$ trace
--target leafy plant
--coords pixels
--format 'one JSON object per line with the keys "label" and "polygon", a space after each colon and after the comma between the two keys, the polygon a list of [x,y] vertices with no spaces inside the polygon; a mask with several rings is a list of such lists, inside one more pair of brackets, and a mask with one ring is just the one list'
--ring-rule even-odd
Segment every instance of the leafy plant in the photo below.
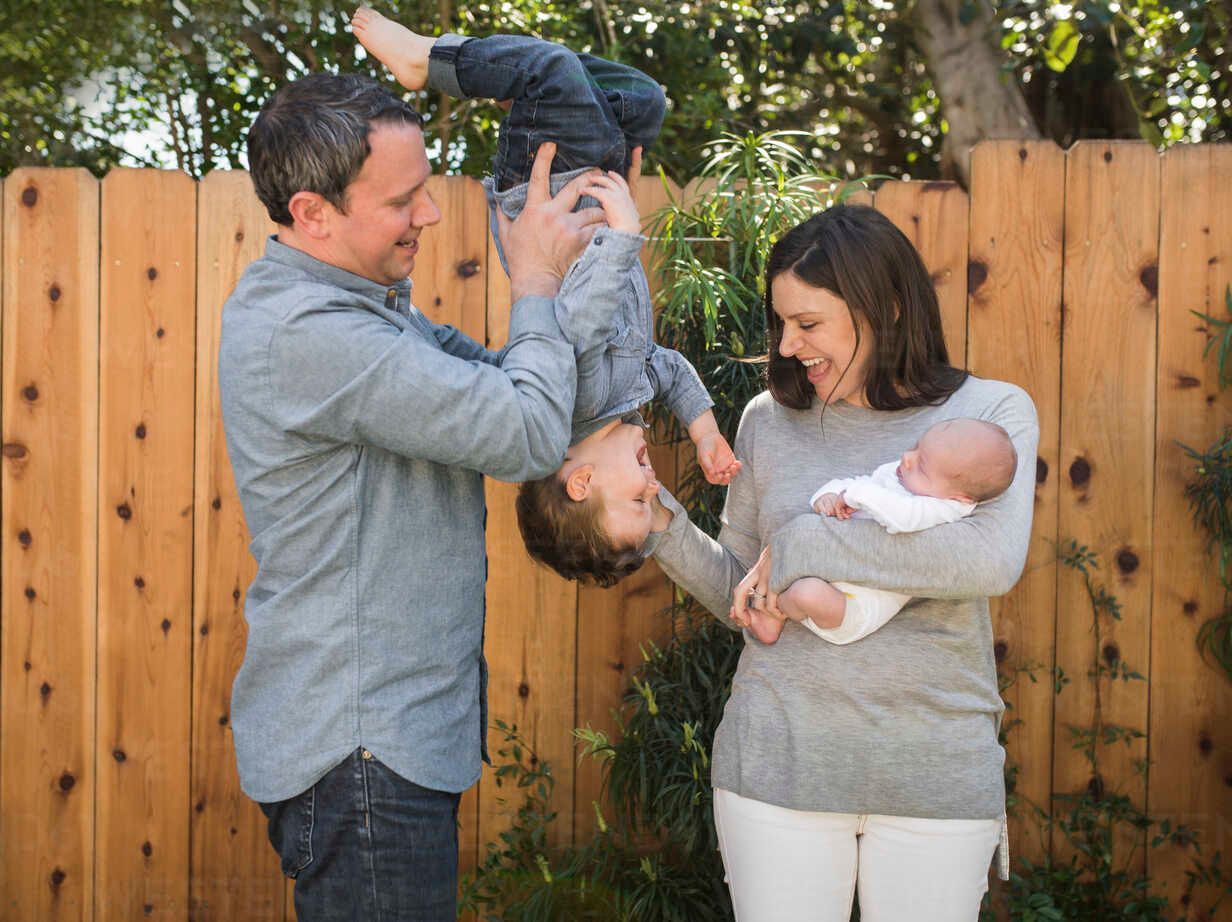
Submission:
{"label": "leafy plant", "polygon": [[[1145,840],[1151,849],[1170,844],[1189,851],[1192,862],[1180,901],[1186,912],[1198,909],[1195,898],[1199,890],[1216,893],[1204,910],[1211,916],[1232,890],[1232,880],[1223,873],[1218,852],[1209,863],[1203,861],[1193,829],[1149,816],[1129,795],[1107,788],[1101,769],[1101,756],[1109,747],[1132,744],[1143,736],[1142,731],[1106,720],[1102,695],[1111,682],[1145,681],[1142,674],[1118,657],[1107,657],[1102,639],[1106,629],[1121,618],[1120,602],[1095,578],[1099,560],[1088,548],[1071,540],[1058,551],[1061,564],[1081,574],[1088,601],[1094,638],[1092,659],[1085,675],[1094,693],[1091,724],[1069,727],[1073,749],[1081,753],[1089,771],[1090,782],[1081,790],[1054,794],[1051,814],[1026,800],[1011,796],[1010,809],[1025,804],[1037,821],[1042,837],[1055,830],[1060,847],[1039,864],[1022,859],[1007,885],[985,900],[982,918],[990,922],[1001,913],[1026,922],[1117,919],[1150,922],[1188,919],[1188,915],[1171,916],[1167,898],[1153,890],[1151,880],[1137,869],[1137,844]],[[1055,690],[1058,695],[1071,683],[1058,674]],[[1143,760],[1134,765],[1144,776],[1149,765]],[[1017,773],[1010,767],[1007,782]]]}
{"label": "leafy plant", "polygon": [[[1218,563],[1218,576],[1223,592],[1221,611],[1202,625],[1197,636],[1198,648],[1232,679],[1232,427],[1225,426],[1221,434],[1209,448],[1202,451],[1180,445],[1193,463],[1193,474],[1185,489],[1196,526],[1208,536],[1208,548],[1215,552]],[[1225,302],[1229,318],[1225,320],[1194,311],[1195,316],[1205,323],[1211,335],[1202,355],[1216,354],[1217,378],[1221,392],[1232,385],[1232,285],[1225,292]]]}

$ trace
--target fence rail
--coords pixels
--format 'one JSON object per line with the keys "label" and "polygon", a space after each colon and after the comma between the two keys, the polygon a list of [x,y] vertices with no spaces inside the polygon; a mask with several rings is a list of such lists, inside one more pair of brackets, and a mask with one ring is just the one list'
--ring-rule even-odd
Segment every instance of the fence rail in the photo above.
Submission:
{"label": "fence rail", "polygon": [[[244,647],[243,596],[254,569],[222,438],[214,363],[221,303],[272,229],[244,173],[213,173],[197,184],[180,173],[117,169],[100,182],[82,170],[21,169],[4,180],[0,246],[2,449],[0,481],[0,920],[268,920],[294,917],[260,813],[238,790],[229,726],[229,690]],[[1106,785],[1131,792],[1156,813],[1197,827],[1208,852],[1232,846],[1232,682],[1200,659],[1194,635],[1223,599],[1182,493],[1188,465],[1177,443],[1206,447],[1232,419],[1232,399],[1218,390],[1213,359],[1202,358],[1209,334],[1190,312],[1222,313],[1224,289],[1232,280],[1232,146],[1174,147],[1163,155],[1137,142],[1082,142],[1066,153],[1048,143],[987,142],[975,150],[970,195],[949,182],[888,182],[871,198],[917,245],[937,284],[951,354],[978,375],[1015,381],[1033,394],[1041,419],[1034,536],[1026,571],[1015,592],[993,604],[997,656],[1005,668],[1059,666],[1078,679],[1095,653],[1082,583],[1056,565],[1056,542],[1072,537],[1100,552],[1102,577],[1121,600],[1124,617],[1104,639],[1103,656],[1131,661],[1150,681],[1107,687],[1103,704],[1109,719],[1146,730],[1146,737],[1105,758]],[[530,564],[520,546],[508,484],[488,483],[488,630],[492,714],[517,724],[556,772],[557,842],[580,841],[592,832],[599,770],[575,759],[571,729],[588,722],[605,730],[648,638],[662,637],[671,588],[652,565],[610,591],[576,587]],[[427,315],[498,347],[507,333],[508,286],[488,242],[483,192],[473,179],[436,177],[430,182],[445,219],[426,234],[415,274],[415,302]],[[1047,679],[1009,688],[1018,792],[1039,804],[1091,781],[1066,727],[1089,721],[1094,701],[1078,680],[1057,697]],[[471,867],[512,813],[487,771],[461,804],[462,864]],[[1179,852],[1152,851],[1149,871],[1176,897],[1185,878]],[[1027,823],[1014,823],[1015,853],[1038,859],[1048,847]],[[665,200],[660,181],[646,177],[636,191],[644,214]],[[677,471],[675,452],[659,446],[655,466],[669,482]]]}

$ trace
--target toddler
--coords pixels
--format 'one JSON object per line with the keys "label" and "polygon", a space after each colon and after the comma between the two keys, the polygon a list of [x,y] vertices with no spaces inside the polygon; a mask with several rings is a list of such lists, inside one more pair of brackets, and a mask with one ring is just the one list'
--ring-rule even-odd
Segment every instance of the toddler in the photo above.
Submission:
{"label": "toddler", "polygon": [[596,202],[603,208],[608,227],[600,229],[564,278],[556,300],[557,321],[576,353],[577,385],[571,444],[560,470],[548,477],[521,485],[516,505],[520,529],[530,555],[565,577],[609,586],[642,564],[641,547],[650,531],[651,500],[660,487],[648,459],[640,406],[657,396],[687,429],[705,477],[712,483],[728,483],[741,467],[715,421],[711,401],[695,370],[678,352],[660,347],[653,341],[653,315],[648,283],[640,261],[640,218],[623,173],[634,179],[640,168],[641,151],[657,137],[666,103],[660,85],[639,71],[535,38],[505,35],[471,39],[449,33],[436,40],[421,36],[363,7],[354,15],[351,27],[359,40],[408,89],[436,88],[457,97],[493,97],[506,108],[491,176],[485,180],[493,235],[503,265],[496,209],[515,219],[525,205],[531,165],[540,142],[557,144],[550,184],[553,195],[581,173],[592,173],[577,207]]}
{"label": "toddler", "polygon": [[[870,475],[831,480],[822,486],[809,501],[816,512],[845,520],[854,517],[873,518],[891,534],[918,531],[936,525],[953,522],[971,514],[979,503],[996,498],[1011,485],[1017,465],[1017,454],[1005,430],[994,423],[960,417],[934,424],[901,459],[883,464]],[[886,624],[912,597],[889,591],[814,578],[801,579],[779,597],[779,611],[832,643],[845,644],[864,638]],[[749,630],[763,643],[775,643],[783,628],[783,621],[759,609],[748,608]]]}

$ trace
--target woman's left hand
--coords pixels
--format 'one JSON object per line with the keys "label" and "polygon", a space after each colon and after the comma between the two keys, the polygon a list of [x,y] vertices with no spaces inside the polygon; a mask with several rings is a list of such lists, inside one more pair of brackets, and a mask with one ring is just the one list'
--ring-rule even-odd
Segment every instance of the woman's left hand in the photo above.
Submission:
{"label": "woman's left hand", "polygon": [[784,618],[778,606],[778,595],[770,590],[769,585],[771,566],[771,550],[768,545],[762,552],[754,566],[739,583],[733,593],[733,602],[730,614],[731,620],[742,627],[749,627],[751,622],[750,609],[760,610],[771,616],[780,620]]}

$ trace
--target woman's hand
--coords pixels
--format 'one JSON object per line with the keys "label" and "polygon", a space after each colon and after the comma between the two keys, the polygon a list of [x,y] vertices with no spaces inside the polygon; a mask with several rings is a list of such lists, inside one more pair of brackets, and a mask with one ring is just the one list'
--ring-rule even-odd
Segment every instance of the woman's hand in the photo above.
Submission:
{"label": "woman's hand", "polygon": [[781,621],[785,617],[778,607],[778,595],[769,590],[769,583],[771,568],[771,551],[768,545],[762,552],[756,564],[740,582],[734,591],[732,607],[729,615],[732,621],[742,627],[748,628],[753,621],[749,610],[753,608]]}

